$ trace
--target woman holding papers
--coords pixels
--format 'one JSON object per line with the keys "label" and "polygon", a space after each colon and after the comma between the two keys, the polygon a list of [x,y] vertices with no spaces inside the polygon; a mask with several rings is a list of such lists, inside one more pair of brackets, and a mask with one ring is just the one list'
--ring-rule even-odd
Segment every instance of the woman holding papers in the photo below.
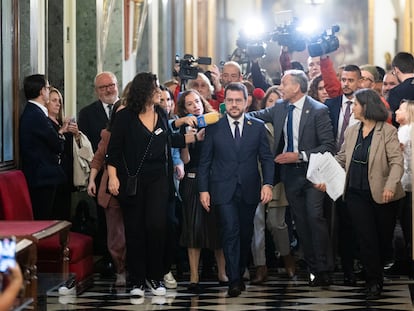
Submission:
{"label": "woman holding papers", "polygon": [[[361,89],[354,94],[356,98],[353,109],[354,117],[361,122],[348,128],[345,133],[345,141],[335,159],[346,169],[346,177],[344,197],[348,203],[348,207],[359,241],[361,260],[365,268],[366,294],[367,299],[376,299],[380,297],[383,285],[383,261],[386,256],[386,247],[393,235],[393,225],[398,205],[396,201],[405,195],[400,182],[403,171],[403,157],[395,128],[385,122],[388,117],[388,112],[382,103],[380,97],[373,89]],[[325,190],[325,185],[317,185],[318,189]]]}

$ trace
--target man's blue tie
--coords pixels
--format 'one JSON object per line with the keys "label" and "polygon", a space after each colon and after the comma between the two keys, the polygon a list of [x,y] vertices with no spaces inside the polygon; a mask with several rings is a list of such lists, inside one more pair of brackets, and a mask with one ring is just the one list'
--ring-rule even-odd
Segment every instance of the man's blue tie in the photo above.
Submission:
{"label": "man's blue tie", "polygon": [[293,134],[293,111],[295,107],[294,105],[290,104],[288,108],[289,108],[288,114],[287,125],[287,138],[288,142],[286,151],[288,152],[292,152],[294,151]]}
{"label": "man's blue tie", "polygon": [[240,130],[238,124],[239,126],[239,121],[234,121],[233,124],[234,122],[235,130],[234,137],[237,148],[238,147],[240,143]]}

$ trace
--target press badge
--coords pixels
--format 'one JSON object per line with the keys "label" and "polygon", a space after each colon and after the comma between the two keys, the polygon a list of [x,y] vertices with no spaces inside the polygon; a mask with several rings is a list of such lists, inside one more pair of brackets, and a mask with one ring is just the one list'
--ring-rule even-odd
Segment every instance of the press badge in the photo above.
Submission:
{"label": "press badge", "polygon": [[155,135],[158,135],[162,133],[163,132],[162,128],[158,128],[155,132]]}

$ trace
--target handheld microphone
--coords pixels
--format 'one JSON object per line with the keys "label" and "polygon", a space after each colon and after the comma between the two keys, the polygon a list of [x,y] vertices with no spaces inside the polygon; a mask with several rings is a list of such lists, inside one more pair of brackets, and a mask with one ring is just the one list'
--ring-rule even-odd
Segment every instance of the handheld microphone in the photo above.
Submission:
{"label": "handheld microphone", "polygon": [[219,106],[219,110],[220,114],[224,115],[226,112],[226,108],[225,103],[221,103]]}
{"label": "handheld microphone", "polygon": [[254,95],[252,96],[258,100],[262,100],[264,98],[265,94],[265,92],[260,88],[255,88],[252,95]]}
{"label": "handheld microphone", "polygon": [[[201,115],[197,116],[197,127],[199,128],[203,128],[207,126],[218,122],[220,116],[218,112],[211,112]],[[188,114],[188,116],[192,116],[192,114]]]}

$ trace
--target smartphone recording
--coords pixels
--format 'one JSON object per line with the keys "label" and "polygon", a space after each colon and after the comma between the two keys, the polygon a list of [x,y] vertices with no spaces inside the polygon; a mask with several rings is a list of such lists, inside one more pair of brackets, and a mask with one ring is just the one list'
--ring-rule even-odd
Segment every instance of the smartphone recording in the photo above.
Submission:
{"label": "smartphone recording", "polygon": [[15,260],[16,252],[16,241],[15,237],[1,237],[0,240],[0,273],[6,273],[9,267],[14,267],[16,263],[16,258]]}

